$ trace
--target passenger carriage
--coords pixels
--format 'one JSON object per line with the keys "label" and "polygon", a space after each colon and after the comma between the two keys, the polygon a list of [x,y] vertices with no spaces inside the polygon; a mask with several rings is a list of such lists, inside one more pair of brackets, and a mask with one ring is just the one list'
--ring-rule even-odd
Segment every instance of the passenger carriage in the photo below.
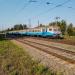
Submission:
{"label": "passenger carriage", "polygon": [[22,35],[29,36],[33,36],[46,37],[58,38],[62,38],[63,37],[60,29],[58,26],[47,26],[45,27],[39,27],[31,28],[23,30],[11,31],[12,32],[8,32],[15,35],[19,35],[17,34]]}

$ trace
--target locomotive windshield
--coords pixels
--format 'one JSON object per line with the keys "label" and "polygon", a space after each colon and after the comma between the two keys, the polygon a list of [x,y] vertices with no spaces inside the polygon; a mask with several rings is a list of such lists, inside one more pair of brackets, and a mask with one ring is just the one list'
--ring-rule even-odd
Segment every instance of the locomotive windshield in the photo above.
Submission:
{"label": "locomotive windshield", "polygon": [[58,29],[54,29],[54,31],[58,31]]}

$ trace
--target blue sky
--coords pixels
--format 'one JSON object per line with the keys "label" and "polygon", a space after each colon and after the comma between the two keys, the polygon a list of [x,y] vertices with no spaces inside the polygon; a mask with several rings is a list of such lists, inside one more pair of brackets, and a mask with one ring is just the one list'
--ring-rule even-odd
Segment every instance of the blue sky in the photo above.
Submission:
{"label": "blue sky", "polygon": [[[75,27],[75,0],[71,0],[63,5],[64,6],[55,7],[67,1],[69,0],[32,0],[33,1],[37,1],[35,2],[29,2],[30,0],[0,0],[0,30],[3,29],[10,27],[13,27],[13,25],[22,23],[23,24],[29,24],[28,20],[31,19],[31,25],[32,27],[37,26],[38,22],[38,19],[40,23],[44,24],[48,24],[50,22],[55,21],[55,17],[58,17],[56,16],[60,17],[60,20],[63,19],[67,21],[68,23],[72,22],[74,25]],[[47,4],[48,1],[50,4]],[[70,7],[72,8],[67,8]]]}

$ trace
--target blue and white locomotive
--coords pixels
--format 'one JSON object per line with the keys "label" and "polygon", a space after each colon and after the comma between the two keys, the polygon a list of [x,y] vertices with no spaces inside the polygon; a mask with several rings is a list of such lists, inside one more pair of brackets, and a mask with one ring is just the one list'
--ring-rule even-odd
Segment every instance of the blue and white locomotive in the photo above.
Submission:
{"label": "blue and white locomotive", "polygon": [[9,32],[9,34],[13,34],[17,35],[18,34],[28,36],[34,36],[45,37],[58,38],[63,38],[60,28],[61,27],[55,26],[48,26],[44,27],[39,27],[31,28],[23,30],[13,31]]}

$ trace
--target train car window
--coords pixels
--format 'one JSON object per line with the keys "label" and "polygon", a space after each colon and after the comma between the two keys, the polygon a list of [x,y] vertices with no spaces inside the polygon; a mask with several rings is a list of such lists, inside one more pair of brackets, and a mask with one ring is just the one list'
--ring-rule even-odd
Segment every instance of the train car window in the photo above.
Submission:
{"label": "train car window", "polygon": [[44,32],[47,30],[43,29],[41,30]]}
{"label": "train car window", "polygon": [[49,31],[52,31],[52,29],[49,29]]}

